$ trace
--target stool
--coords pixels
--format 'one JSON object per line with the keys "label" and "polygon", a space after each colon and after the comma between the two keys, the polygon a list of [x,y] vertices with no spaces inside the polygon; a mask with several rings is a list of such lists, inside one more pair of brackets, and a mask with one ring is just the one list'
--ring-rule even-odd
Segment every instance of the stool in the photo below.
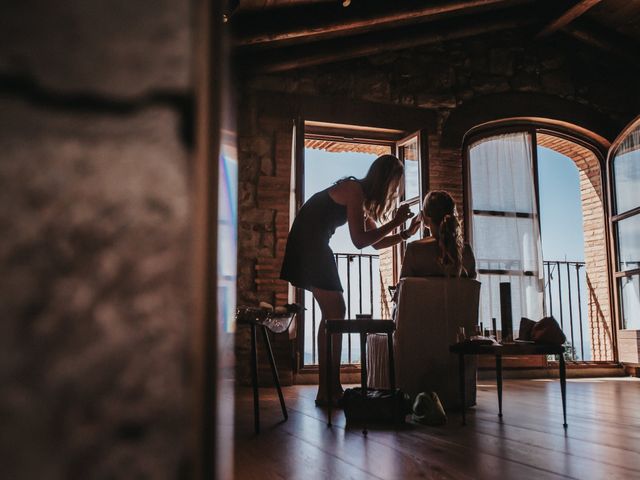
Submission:
{"label": "stool", "polygon": [[266,326],[257,324],[251,323],[251,369],[253,393],[254,413],[254,429],[256,434],[260,433],[260,422],[258,381],[257,342],[257,329],[259,328],[262,332],[264,341],[266,346],[273,379],[278,393],[280,404],[285,422],[289,418],[280,384],[277,370]]}
{"label": "stool", "polygon": [[300,311],[301,307],[293,304],[285,306],[290,308],[287,313],[279,314],[259,308],[240,306],[236,308],[236,320],[239,325],[249,325],[251,330],[251,347],[250,362],[253,392],[254,416],[254,429],[256,434],[260,433],[259,391],[258,386],[257,336],[257,329],[261,329],[272,374],[273,381],[276,387],[284,420],[288,420],[288,414],[281,388],[278,374],[267,329],[275,333],[282,333],[287,331],[295,315]]}
{"label": "stool", "polygon": [[332,353],[333,349],[332,334],[356,333],[360,335],[361,365],[361,383],[362,391],[366,393],[367,388],[366,349],[367,335],[375,333],[383,333],[387,334],[387,338],[389,353],[390,386],[393,391],[395,388],[395,376],[393,342],[393,333],[396,327],[395,322],[391,320],[355,319],[357,320],[325,320],[326,346],[326,356],[327,400],[329,398],[327,414],[327,425],[331,428],[331,413],[332,409],[331,402],[331,391]]}

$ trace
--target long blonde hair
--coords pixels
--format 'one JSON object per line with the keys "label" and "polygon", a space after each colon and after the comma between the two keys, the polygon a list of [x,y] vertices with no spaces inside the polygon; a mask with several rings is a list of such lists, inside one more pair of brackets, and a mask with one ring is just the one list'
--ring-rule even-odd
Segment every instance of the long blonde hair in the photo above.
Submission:
{"label": "long blonde hair", "polygon": [[437,226],[438,231],[433,233],[437,239],[440,250],[440,254],[438,261],[446,272],[453,272],[456,276],[460,276],[465,269],[463,263],[464,242],[458,217],[456,206],[454,200],[448,192],[440,190],[430,191],[425,198],[422,211],[423,216],[430,218],[433,224]]}
{"label": "long blonde hair", "polygon": [[378,222],[386,220],[390,211],[395,207],[395,200],[399,196],[404,172],[404,168],[402,162],[395,156],[390,154],[386,154],[378,157],[370,167],[365,177],[360,180],[363,189],[364,197],[363,208],[367,216]]}

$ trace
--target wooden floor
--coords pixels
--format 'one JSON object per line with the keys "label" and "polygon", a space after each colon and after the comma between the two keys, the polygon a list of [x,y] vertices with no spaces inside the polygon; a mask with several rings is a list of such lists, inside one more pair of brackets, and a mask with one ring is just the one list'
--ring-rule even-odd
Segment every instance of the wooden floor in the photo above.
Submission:
{"label": "wooden floor", "polygon": [[325,411],[314,406],[315,386],[284,387],[290,420],[283,423],[276,395],[272,389],[261,389],[262,434],[254,436],[251,389],[243,388],[236,393],[235,479],[412,479],[560,479],[640,479],[640,380],[628,378],[604,379],[568,379],[568,430],[563,429],[560,391],[558,380],[506,380],[504,387],[504,418],[498,419],[495,383],[483,381],[479,383],[478,404],[467,416],[467,426],[460,426],[460,415],[452,415],[445,427],[428,427],[410,424],[398,430],[370,429],[367,438],[357,429],[346,429],[343,411],[335,411],[333,428],[326,427]]}

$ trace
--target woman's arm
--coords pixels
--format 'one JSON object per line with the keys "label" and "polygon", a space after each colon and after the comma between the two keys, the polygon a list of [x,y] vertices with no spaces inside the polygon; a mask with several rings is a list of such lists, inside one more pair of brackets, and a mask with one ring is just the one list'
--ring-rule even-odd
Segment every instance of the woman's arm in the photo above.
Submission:
{"label": "woman's arm", "polygon": [[381,226],[369,230],[365,229],[365,216],[363,211],[364,195],[360,186],[357,182],[345,182],[345,187],[344,196],[346,197],[347,217],[351,239],[355,247],[359,249],[375,244],[382,239],[394,229],[412,216],[408,205],[404,205],[399,208],[392,220]]}
{"label": "woman's arm", "polygon": [[[386,236],[371,246],[377,250],[387,248],[397,244],[404,240],[406,240],[415,234],[420,227],[420,216],[415,216],[407,229],[395,234]],[[371,219],[367,218],[366,220],[367,224],[367,230],[376,228],[376,224]]]}

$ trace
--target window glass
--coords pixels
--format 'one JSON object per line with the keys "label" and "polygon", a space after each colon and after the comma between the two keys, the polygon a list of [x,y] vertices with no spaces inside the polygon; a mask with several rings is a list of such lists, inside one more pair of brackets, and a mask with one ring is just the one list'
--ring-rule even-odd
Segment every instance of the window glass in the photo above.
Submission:
{"label": "window glass", "polygon": [[481,210],[530,213],[535,212],[535,198],[532,179],[532,162],[531,140],[529,135],[521,133],[497,136],[482,140],[472,145],[469,151],[471,161],[471,192],[474,210]]}
{"label": "window glass", "polygon": [[521,317],[534,318],[540,318],[541,311],[534,309],[540,303],[539,284],[538,279],[533,277],[514,275],[479,274],[477,279],[482,283],[479,306],[479,317],[486,328],[491,328],[493,317],[497,322],[497,327],[500,332],[504,328],[501,324],[500,295],[500,283],[509,282],[511,291],[512,323],[514,338],[518,337],[519,322]]}
{"label": "window glass", "polygon": [[417,137],[402,147],[405,172],[404,173],[404,199],[411,199],[419,196],[420,188],[420,180],[418,156],[418,152]]}
{"label": "window glass", "polygon": [[619,214],[634,208],[640,206],[640,127],[637,127],[626,137],[617,150],[613,162],[613,170],[615,194],[615,212]]}
{"label": "window glass", "polygon": [[[413,218],[420,213],[421,207],[420,202],[418,202],[412,205],[411,204],[410,210],[414,213],[414,217],[411,218],[405,225],[405,229],[409,227]],[[416,233],[407,240],[409,242],[422,238],[421,235],[421,229],[419,229]]]}
{"label": "window glass", "polygon": [[[472,215],[472,240],[476,258],[476,267],[481,274],[483,285],[481,292],[481,321],[489,325],[499,306],[498,300],[500,281],[508,281],[511,285],[514,320],[521,315],[538,319],[542,317],[544,296],[543,291],[541,252],[533,176],[532,136],[525,131],[492,136],[473,143],[469,149],[469,166],[470,194],[472,210],[482,212]],[[489,270],[506,270],[514,274],[505,277]],[[523,213],[527,216],[516,216],[515,213]]]}
{"label": "window glass", "polygon": [[640,268],[640,215],[633,216],[616,222],[618,243],[618,271],[630,270]]}
{"label": "window glass", "polygon": [[640,329],[640,275],[633,275],[631,276],[618,279],[621,302],[622,326],[623,329],[632,329],[636,330]]}
{"label": "window glass", "polygon": [[526,271],[539,271],[539,241],[536,222],[531,218],[521,218],[474,215],[472,224],[473,230],[473,245],[478,269],[488,269]]}

